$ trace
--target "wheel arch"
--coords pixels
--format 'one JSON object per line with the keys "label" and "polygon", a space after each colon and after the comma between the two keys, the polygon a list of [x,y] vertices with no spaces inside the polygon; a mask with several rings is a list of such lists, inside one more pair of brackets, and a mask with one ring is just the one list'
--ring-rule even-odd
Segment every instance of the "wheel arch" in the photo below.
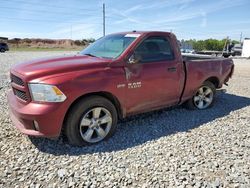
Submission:
{"label": "wheel arch", "polygon": [[72,102],[65,115],[63,123],[64,124],[69,112],[71,111],[72,107],[76,104],[81,100],[88,97],[93,96],[98,96],[103,97],[107,99],[113,103],[117,111],[118,115],[118,119],[122,119],[123,117],[123,112],[120,102],[117,97],[112,94],[112,93],[104,91],[99,91],[101,92],[94,92],[85,94],[77,98]]}
{"label": "wheel arch", "polygon": [[210,77],[203,82],[203,83],[207,81],[212,82],[210,83],[214,84],[215,88],[219,88],[220,81],[219,80],[217,77],[213,76],[214,77]]}

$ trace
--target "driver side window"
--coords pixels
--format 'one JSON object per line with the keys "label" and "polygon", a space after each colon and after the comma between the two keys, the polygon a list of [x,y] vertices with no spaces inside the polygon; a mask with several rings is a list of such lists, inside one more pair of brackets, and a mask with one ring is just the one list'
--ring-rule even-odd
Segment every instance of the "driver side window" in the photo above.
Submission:
{"label": "driver side window", "polygon": [[140,62],[144,63],[160,61],[172,60],[174,59],[174,55],[169,42],[166,37],[162,37],[158,36],[160,37],[150,37],[146,39],[136,48],[135,53],[135,54],[138,58],[139,56]]}

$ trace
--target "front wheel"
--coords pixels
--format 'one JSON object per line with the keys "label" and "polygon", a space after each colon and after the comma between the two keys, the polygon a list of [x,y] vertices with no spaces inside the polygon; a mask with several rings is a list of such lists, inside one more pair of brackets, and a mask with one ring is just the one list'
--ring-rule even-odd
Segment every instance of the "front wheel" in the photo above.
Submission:
{"label": "front wheel", "polygon": [[197,109],[201,110],[206,109],[212,106],[214,101],[215,91],[216,91],[215,87],[211,82],[207,81],[205,81],[202,85],[196,92],[194,96],[186,102],[186,107],[190,109]]}
{"label": "front wheel", "polygon": [[66,121],[65,130],[66,135],[69,141],[73,145],[80,146],[97,143],[110,137],[114,132],[116,128],[117,124],[117,112],[115,107],[110,101],[105,98],[97,96],[91,96],[93,97],[88,97],[78,102],[70,111]]}

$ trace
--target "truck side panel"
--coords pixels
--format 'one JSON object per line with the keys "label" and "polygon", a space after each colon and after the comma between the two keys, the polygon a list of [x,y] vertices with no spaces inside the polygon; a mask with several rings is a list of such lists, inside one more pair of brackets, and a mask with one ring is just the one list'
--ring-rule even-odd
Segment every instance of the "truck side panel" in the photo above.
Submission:
{"label": "truck side panel", "polygon": [[181,102],[184,102],[189,99],[193,97],[193,96],[197,90],[203,83],[205,81],[211,78],[216,78],[218,81],[218,85],[215,87],[220,88],[221,88],[223,84],[227,81],[228,77],[229,77],[233,67],[232,61],[231,59],[211,60],[205,59],[207,60],[196,60],[184,62],[186,66],[186,83],[184,91],[182,97]]}

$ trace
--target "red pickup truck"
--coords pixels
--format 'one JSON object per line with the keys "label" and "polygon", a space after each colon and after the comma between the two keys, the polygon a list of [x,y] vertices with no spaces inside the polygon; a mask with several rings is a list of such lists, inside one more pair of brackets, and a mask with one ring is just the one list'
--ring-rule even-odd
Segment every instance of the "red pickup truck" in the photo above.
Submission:
{"label": "red pickup truck", "polygon": [[79,146],[98,142],[108,138],[113,134],[117,126],[117,121],[131,115],[159,109],[171,106],[185,104],[188,108],[202,110],[208,108],[213,104],[216,89],[227,83],[233,72],[234,65],[232,59],[216,58],[207,58],[196,56],[188,56],[182,57],[175,35],[167,32],[135,32],[129,32],[112,34],[101,38],[86,48],[77,55],[37,60],[19,64],[12,67],[10,71],[12,89],[8,95],[11,118],[15,126],[23,133],[29,135],[47,137],[58,137],[61,133],[65,134],[71,144]]}

